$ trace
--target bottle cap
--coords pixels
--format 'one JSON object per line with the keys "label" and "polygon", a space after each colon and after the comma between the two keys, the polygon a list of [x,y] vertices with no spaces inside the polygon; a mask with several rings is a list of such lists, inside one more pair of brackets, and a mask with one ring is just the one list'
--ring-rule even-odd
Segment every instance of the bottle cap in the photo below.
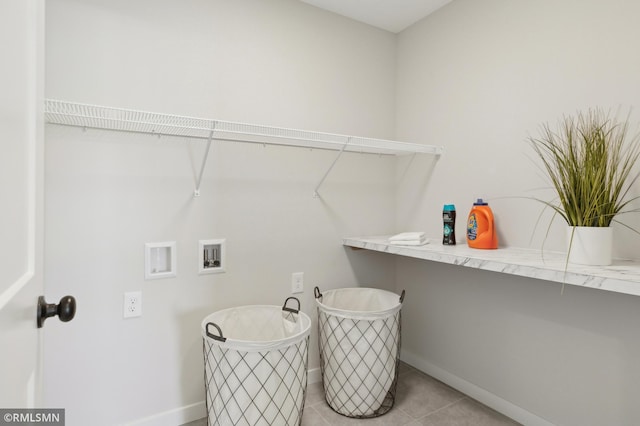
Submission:
{"label": "bottle cap", "polygon": [[488,203],[483,201],[483,199],[482,198],[478,198],[476,202],[475,201],[474,205],[488,205]]}
{"label": "bottle cap", "polygon": [[446,211],[455,211],[455,205],[453,204],[445,204],[443,210]]}

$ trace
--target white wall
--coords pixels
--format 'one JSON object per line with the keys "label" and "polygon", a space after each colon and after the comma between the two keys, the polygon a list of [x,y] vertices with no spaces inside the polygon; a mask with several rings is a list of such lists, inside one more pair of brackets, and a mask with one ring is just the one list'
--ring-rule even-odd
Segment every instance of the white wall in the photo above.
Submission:
{"label": "white wall", "polygon": [[[488,199],[493,209],[502,242],[507,245],[541,247],[550,219],[546,215],[530,241],[543,204],[522,197],[536,196],[551,200],[552,192],[541,190],[549,187],[526,140],[529,135],[538,135],[542,122],[554,124],[562,115],[597,106],[615,112],[620,108],[622,118],[632,107],[631,128],[634,134],[639,130],[640,113],[637,109],[640,92],[640,56],[636,55],[633,42],[639,35],[634,19],[640,4],[619,0],[608,2],[590,1],[536,2],[489,0],[480,2],[456,0],[431,16],[401,33],[398,38],[397,103],[397,138],[445,145],[446,152],[435,171],[426,197],[430,202],[404,216],[402,225],[428,229],[432,235],[440,235],[442,203],[454,202],[458,209],[458,233],[463,237],[465,219],[475,198],[481,195]],[[636,248],[639,238],[624,228],[616,227],[616,255],[639,259]],[[554,227],[544,247],[563,250],[564,227]],[[619,219],[640,230],[640,215],[627,215]],[[636,185],[631,196],[640,195],[640,185]]]}
{"label": "white wall", "polygon": [[[640,36],[635,19],[640,13],[638,2],[565,1],[457,0],[399,35],[397,79],[397,138],[443,144],[447,149],[418,203],[409,186],[398,192],[397,228],[425,229],[433,236],[440,236],[442,203],[455,203],[458,209],[457,236],[464,238],[465,220],[474,198],[480,194],[488,198],[495,214],[502,245],[541,247],[546,232],[548,216],[530,241],[541,206],[533,201],[516,197],[551,194],[535,190],[547,186],[537,170],[525,138],[537,132],[540,124],[591,106],[627,110],[632,106],[632,130],[638,130],[640,90],[640,61],[635,42]],[[640,345],[636,335],[640,325],[640,298],[581,288],[567,288],[561,297],[560,284],[407,259],[397,262],[397,288],[410,294],[403,310],[403,356],[449,382],[457,384],[528,424],[589,425],[640,425],[640,409],[637,405]],[[639,236],[616,226],[616,254],[638,259]],[[545,249],[562,249],[561,238],[553,233],[564,230],[560,223],[553,226]],[[627,224],[640,228],[638,215],[621,218]],[[635,185],[634,195],[640,194],[640,185]]]}
{"label": "white wall", "polygon": [[[393,260],[383,256],[363,259],[340,246],[342,236],[394,232],[394,162],[381,157],[345,154],[321,189],[322,199],[312,199],[312,192],[336,153],[216,142],[210,155],[198,199],[192,198],[194,165],[199,165],[202,145],[174,139],[48,126],[46,138],[46,285],[49,300],[69,293],[77,297],[78,311],[73,323],[46,328],[46,406],[65,407],[68,425],[110,425],[146,419],[147,424],[179,424],[203,415],[204,393],[200,322],[207,314],[226,307],[250,304],[281,304],[289,294],[291,272],[304,271],[306,291],[302,298],[302,310],[314,314],[312,287],[333,288],[360,284],[394,288]],[[52,98],[178,114],[386,138],[394,136],[395,39],[392,35],[291,0],[175,1],[51,0],[47,2],[47,64],[46,96]],[[144,281],[144,242],[178,241],[178,278]],[[198,239],[227,238],[227,273],[219,275],[197,275]],[[122,320],[123,291],[142,290],[143,317]],[[315,325],[312,326],[310,368],[318,368]]]}

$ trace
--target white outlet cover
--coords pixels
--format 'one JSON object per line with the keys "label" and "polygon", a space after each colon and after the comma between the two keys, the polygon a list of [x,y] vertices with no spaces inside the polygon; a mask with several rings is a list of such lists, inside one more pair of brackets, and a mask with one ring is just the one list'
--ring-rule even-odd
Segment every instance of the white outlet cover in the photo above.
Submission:
{"label": "white outlet cover", "polygon": [[300,293],[304,292],[304,273],[302,272],[294,272],[296,273],[292,273],[291,282],[292,286],[291,293],[294,294]]}
{"label": "white outlet cover", "polygon": [[142,315],[142,298],[141,291],[137,291],[133,292],[124,292],[123,309],[123,318],[127,318],[138,317]]}

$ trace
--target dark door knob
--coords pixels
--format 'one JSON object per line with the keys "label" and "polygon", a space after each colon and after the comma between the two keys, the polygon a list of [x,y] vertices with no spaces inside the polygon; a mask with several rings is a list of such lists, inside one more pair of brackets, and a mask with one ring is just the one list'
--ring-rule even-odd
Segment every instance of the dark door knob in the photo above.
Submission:
{"label": "dark door knob", "polygon": [[76,301],[74,297],[70,296],[63,296],[58,304],[47,304],[43,295],[38,298],[37,317],[37,324],[38,328],[42,328],[43,325],[46,318],[58,315],[59,319],[64,322],[68,322],[74,318],[76,310]]}

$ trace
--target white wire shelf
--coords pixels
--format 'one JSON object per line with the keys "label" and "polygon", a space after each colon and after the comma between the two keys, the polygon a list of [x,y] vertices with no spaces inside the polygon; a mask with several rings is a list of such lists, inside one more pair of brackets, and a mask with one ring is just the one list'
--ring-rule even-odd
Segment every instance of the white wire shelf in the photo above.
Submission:
{"label": "white wire shelf", "polygon": [[208,140],[209,139],[276,145],[280,145],[341,151],[368,153],[386,155],[398,155],[418,153],[437,155],[442,155],[443,147],[369,138],[250,124],[165,114],[77,103],[48,99],[45,102],[45,117],[48,123],[88,128],[101,129],[168,136],[175,136]]}
{"label": "white wire shelf", "polygon": [[318,196],[318,190],[343,152],[352,152],[385,155],[431,154],[437,158],[444,152],[441,146],[426,145],[386,140],[285,128],[165,114],[63,101],[50,99],[45,99],[45,120],[51,124],[156,135],[161,136],[172,136],[205,140],[208,142],[199,173],[196,179],[194,195],[199,196],[200,185],[212,140],[287,146],[338,151],[338,154],[314,190],[314,196]]}

